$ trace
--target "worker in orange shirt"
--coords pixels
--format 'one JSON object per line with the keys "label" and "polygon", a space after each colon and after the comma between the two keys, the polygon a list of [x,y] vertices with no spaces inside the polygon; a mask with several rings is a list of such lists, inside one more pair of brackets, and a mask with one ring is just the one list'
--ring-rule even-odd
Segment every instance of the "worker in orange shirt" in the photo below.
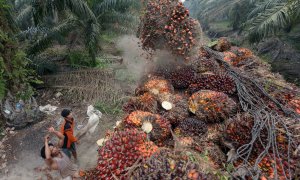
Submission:
{"label": "worker in orange shirt", "polygon": [[65,136],[64,141],[62,148],[63,151],[70,157],[71,157],[71,152],[76,162],[77,160],[77,156],[75,142],[78,144],[79,144],[79,142],[75,136],[74,134],[74,130],[75,122],[73,117],[71,111],[67,109],[63,109],[63,110],[60,115],[64,117],[64,121],[61,126],[60,132]]}

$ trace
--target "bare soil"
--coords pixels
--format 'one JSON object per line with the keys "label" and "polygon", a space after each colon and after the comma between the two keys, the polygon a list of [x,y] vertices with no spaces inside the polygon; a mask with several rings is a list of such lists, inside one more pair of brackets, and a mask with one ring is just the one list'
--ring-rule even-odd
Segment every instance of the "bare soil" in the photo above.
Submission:
{"label": "bare soil", "polygon": [[[87,119],[86,111],[89,104],[71,105],[65,104],[59,100],[51,98],[49,102],[46,101],[43,105],[50,104],[59,108],[52,114],[48,116],[42,121],[36,124],[29,126],[24,129],[16,131],[14,135],[9,134],[6,141],[4,142],[6,153],[7,165],[8,166],[1,171],[1,179],[9,180],[18,179],[26,180],[41,179],[60,179],[58,173],[53,171],[49,173],[36,171],[35,168],[44,166],[44,162],[40,155],[40,150],[43,145],[43,137],[47,134],[46,127],[54,126],[57,130],[59,127],[58,122],[62,120],[60,113],[63,108],[68,107],[72,107],[72,109],[75,119],[77,125],[85,124]],[[97,128],[92,137],[83,137],[77,147],[78,159],[77,165],[82,169],[87,169],[95,167],[97,160],[97,146],[96,141],[105,135],[106,130],[111,129],[115,123],[116,117],[105,115],[103,115]],[[57,138],[53,137],[51,141],[55,142]],[[75,128],[75,135],[78,130],[79,129]]]}

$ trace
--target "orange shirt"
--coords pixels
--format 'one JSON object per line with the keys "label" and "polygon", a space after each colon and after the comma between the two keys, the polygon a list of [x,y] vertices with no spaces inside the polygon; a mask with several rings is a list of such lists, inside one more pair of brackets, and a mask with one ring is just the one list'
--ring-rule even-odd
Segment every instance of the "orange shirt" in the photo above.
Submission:
{"label": "orange shirt", "polygon": [[75,123],[73,118],[71,119],[69,119],[65,118],[65,120],[62,124],[61,127],[60,132],[66,136],[67,136],[67,148],[71,148],[70,147],[72,143],[77,141],[77,139],[74,135],[74,129]]}

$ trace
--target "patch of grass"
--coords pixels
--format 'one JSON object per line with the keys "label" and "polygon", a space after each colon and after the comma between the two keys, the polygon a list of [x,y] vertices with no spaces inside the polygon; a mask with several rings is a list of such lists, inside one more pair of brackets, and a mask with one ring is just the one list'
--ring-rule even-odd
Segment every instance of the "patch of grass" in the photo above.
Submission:
{"label": "patch of grass", "polygon": [[98,110],[105,114],[114,115],[119,115],[123,112],[122,109],[122,104],[124,104],[120,101],[121,102],[110,102],[98,101],[95,106]]}
{"label": "patch of grass", "polygon": [[133,74],[126,69],[118,69],[120,70],[116,70],[115,76],[116,80],[118,80],[124,82],[133,83],[137,82],[138,78],[139,77],[134,76],[134,74]]}
{"label": "patch of grass", "polygon": [[100,57],[96,57],[96,67],[100,69],[104,69],[109,67],[109,65],[106,60],[105,58]]}
{"label": "patch of grass", "polygon": [[81,67],[93,67],[92,60],[90,56],[89,56],[87,52],[81,51],[83,52],[77,51],[75,52],[71,52],[68,56],[67,60],[68,62],[71,66],[76,68]]}

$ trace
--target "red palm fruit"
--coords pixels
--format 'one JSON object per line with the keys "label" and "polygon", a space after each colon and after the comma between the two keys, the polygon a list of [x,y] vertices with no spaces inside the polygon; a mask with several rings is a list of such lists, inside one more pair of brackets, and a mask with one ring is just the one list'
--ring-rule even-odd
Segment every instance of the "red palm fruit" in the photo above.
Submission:
{"label": "red palm fruit", "polygon": [[236,92],[236,87],[234,79],[229,75],[228,74],[220,73],[218,74],[202,74],[195,78],[194,83],[189,86],[188,91],[191,94],[196,92],[200,90],[211,90],[216,91],[223,92],[227,94],[232,94]]}
{"label": "red palm fruit", "polygon": [[205,123],[204,122],[197,119],[191,118],[187,118],[179,123],[175,130],[179,131],[182,136],[197,137],[199,137],[200,138],[205,136],[207,132],[207,127]]}
{"label": "red palm fruit", "polygon": [[[101,147],[99,149],[98,165],[95,170],[92,170],[91,173],[87,173],[86,179],[100,179],[104,178],[113,179],[112,173],[120,179],[124,178],[127,171],[126,167],[130,167],[137,161],[139,157],[144,158],[151,156],[154,153],[158,151],[157,146],[152,142],[147,141],[147,139],[144,133],[136,130],[137,129],[128,129],[124,131],[119,131],[115,132],[109,140],[105,142],[105,144]],[[145,151],[139,148],[133,148],[136,147],[148,147]],[[124,143],[119,144],[120,140]],[[120,149],[124,150],[121,153]]]}
{"label": "red palm fruit", "polygon": [[177,89],[184,89],[188,87],[192,82],[194,78],[195,74],[194,69],[190,66],[177,64],[177,63],[170,62],[170,63],[165,66],[160,65],[162,66],[156,68],[153,72],[155,75],[163,77],[169,81],[170,81],[174,88]]}
{"label": "red palm fruit", "polygon": [[204,73],[209,72],[214,73],[218,73],[222,71],[223,71],[221,67],[218,64],[215,59],[211,58],[210,59],[201,57],[197,57],[197,58],[192,59],[190,63],[196,73]]}
{"label": "red palm fruit", "polygon": [[218,122],[229,117],[232,112],[236,109],[236,103],[225,94],[220,92],[206,90],[202,90],[192,94],[192,95],[189,99],[189,110],[196,115],[199,119],[204,121],[208,123],[213,123]]}
{"label": "red palm fruit", "polygon": [[214,49],[220,52],[228,51],[231,47],[231,44],[230,43],[226,38],[222,37],[220,38],[219,39],[217,43],[213,48]]}
{"label": "red palm fruit", "polygon": [[136,94],[139,95],[143,94],[143,93],[147,92],[151,93],[151,94],[156,96],[160,94],[167,93],[172,93],[174,92],[174,88],[171,84],[170,82],[165,79],[161,77],[155,76],[149,76],[151,77],[147,77],[144,81],[145,81],[141,86],[136,89]]}
{"label": "red palm fruit", "polygon": [[217,178],[212,175],[204,173],[201,168],[197,161],[189,161],[187,156],[184,152],[180,152],[176,151],[176,152],[166,149],[164,149],[158,153],[153,155],[153,158],[148,159],[148,160],[143,162],[140,166],[133,171],[132,175],[132,179],[195,179],[200,180],[213,179]]}
{"label": "red palm fruit", "polygon": [[144,123],[151,123],[152,127],[153,127],[150,133],[150,139],[154,141],[161,141],[165,140],[169,135],[170,137],[170,124],[168,120],[159,115],[150,113],[149,112],[139,111],[134,111],[125,118],[124,121],[125,126],[130,127],[141,128]]}
{"label": "red palm fruit", "polygon": [[130,113],[137,110],[146,111],[153,113],[157,113],[158,103],[155,97],[151,94],[147,92],[137,97],[133,97],[128,100],[123,106],[122,108],[124,112]]}
{"label": "red palm fruit", "polygon": [[176,95],[172,95],[172,96],[169,101],[171,102],[173,107],[169,110],[165,112],[164,111],[163,117],[170,121],[171,124],[174,125],[178,125],[178,123],[185,119],[189,116],[188,107],[188,102],[185,96],[177,94]]}

